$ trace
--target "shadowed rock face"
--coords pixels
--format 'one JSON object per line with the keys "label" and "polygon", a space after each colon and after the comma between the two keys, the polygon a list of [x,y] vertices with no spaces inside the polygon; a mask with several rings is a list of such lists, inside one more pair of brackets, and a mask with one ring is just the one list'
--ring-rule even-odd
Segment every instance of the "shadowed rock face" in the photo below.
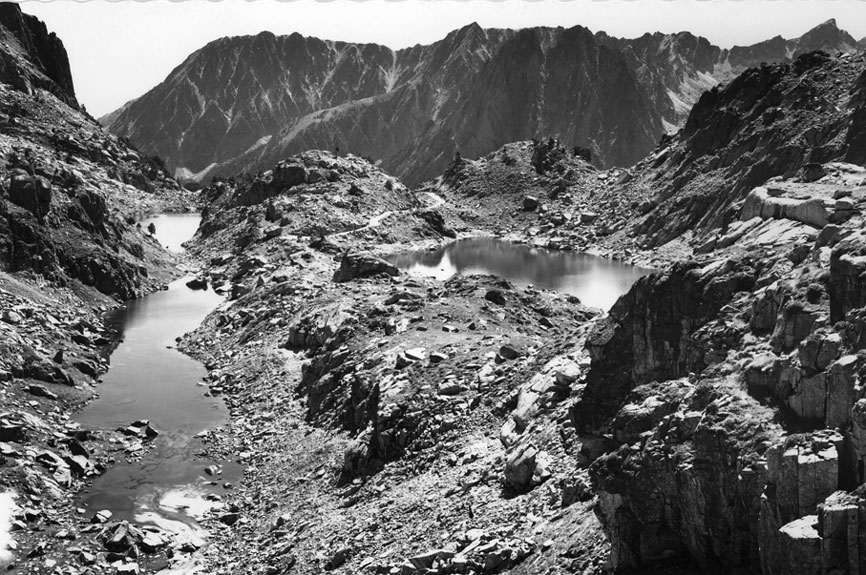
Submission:
{"label": "shadowed rock face", "polygon": [[579,27],[564,29],[485,30],[474,24],[455,31],[437,43],[396,51],[375,44],[350,44],[294,35],[277,37],[270,33],[217,40],[191,55],[157,87],[101,120],[116,134],[128,137],[147,151],[164,157],[178,175],[195,178],[266,169],[285,157],[309,149],[340,150],[382,161],[383,167],[412,186],[445,170],[457,149],[466,157],[479,157],[511,141],[553,136],[568,144],[589,147],[595,162],[603,166],[632,164],[649,152],[662,134],[681,125],[703,91],[762,61],[785,61],[800,45],[834,50],[853,50],[856,42],[830,22],[795,40],[774,40],[759,48],[725,51],[690,33],[644,35],[636,39],[617,39]]}
{"label": "shadowed rock face", "polygon": [[595,429],[620,406],[625,395],[634,387],[652,381],[665,381],[682,377],[707,367],[707,343],[694,335],[696,331],[718,315],[719,311],[737,292],[751,289],[755,280],[755,269],[749,260],[725,260],[702,267],[693,262],[677,264],[666,274],[654,274],[640,279],[627,294],[619,299],[605,319],[597,323],[586,342],[593,364],[581,402],[573,411],[578,426]]}
{"label": "shadowed rock face", "polygon": [[47,90],[68,104],[77,107],[72,77],[66,51],[61,40],[53,33],[49,33],[44,23],[32,16],[22,13],[18,4],[12,3],[0,3],[0,39],[3,43],[0,53],[0,81],[11,85],[17,89],[30,93],[35,87]]}

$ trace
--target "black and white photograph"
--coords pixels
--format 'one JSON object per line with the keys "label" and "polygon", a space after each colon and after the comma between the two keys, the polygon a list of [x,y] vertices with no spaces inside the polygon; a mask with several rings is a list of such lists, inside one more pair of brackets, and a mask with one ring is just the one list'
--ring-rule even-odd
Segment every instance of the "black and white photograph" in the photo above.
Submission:
{"label": "black and white photograph", "polygon": [[866,575],[866,0],[25,0],[0,3],[0,572],[24,575]]}

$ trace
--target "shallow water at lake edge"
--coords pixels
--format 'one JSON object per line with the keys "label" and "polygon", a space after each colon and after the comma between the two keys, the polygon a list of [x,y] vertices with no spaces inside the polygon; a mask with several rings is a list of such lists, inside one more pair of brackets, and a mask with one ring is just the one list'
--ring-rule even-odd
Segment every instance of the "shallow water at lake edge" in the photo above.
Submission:
{"label": "shallow water at lake edge", "polygon": [[[121,342],[111,355],[109,368],[97,390],[99,396],[74,416],[74,420],[89,429],[123,429],[138,420],[147,420],[159,432],[139,462],[119,462],[95,479],[91,487],[80,495],[78,504],[90,513],[105,509],[112,512],[112,518],[154,524],[170,531],[196,535],[198,518],[209,494],[221,494],[225,482],[238,481],[242,466],[229,462],[206,461],[197,455],[205,446],[196,434],[228,423],[228,411],[222,399],[204,396],[208,387],[200,385],[207,372],[202,364],[174,349],[176,338],[196,328],[207,315],[223,301],[222,297],[209,290],[193,291],[186,287],[184,278],[171,283],[167,289],[127,303],[108,314],[105,324],[120,334]],[[171,249],[182,251],[181,243],[194,236],[200,218],[187,214],[168,214],[156,218],[156,238]],[[204,472],[205,466],[219,464],[221,472],[212,477]]]}
{"label": "shallow water at lake edge", "polygon": [[513,243],[493,238],[471,238],[456,241],[435,250],[407,252],[389,255],[385,259],[409,273],[433,277],[444,280],[456,274],[490,274],[502,277],[522,287],[531,285],[537,288],[545,288],[576,296],[586,305],[607,310],[641,277],[655,271],[583,253],[551,250]]}

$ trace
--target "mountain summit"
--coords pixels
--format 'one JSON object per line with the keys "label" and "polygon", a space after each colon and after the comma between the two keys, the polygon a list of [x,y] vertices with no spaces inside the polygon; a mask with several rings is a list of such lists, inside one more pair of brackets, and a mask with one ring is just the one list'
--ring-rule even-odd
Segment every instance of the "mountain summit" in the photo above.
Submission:
{"label": "mountain summit", "polygon": [[618,39],[582,28],[483,29],[475,23],[454,31],[436,43],[395,51],[380,45],[337,42],[293,34],[279,37],[269,33],[220,39],[193,53],[157,87],[102,119],[110,130],[165,158],[177,175],[192,179],[263,169],[289,154],[315,148],[355,153],[382,162],[382,166],[414,185],[443,171],[458,150],[464,156],[480,156],[512,141],[552,135],[565,142],[591,149],[594,163],[603,166],[632,164],[651,150],[661,135],[682,125],[692,105],[704,90],[729,79],[744,69],[764,62],[786,61],[804,51],[821,48],[830,51],[857,49],[857,42],[829,20],[796,40],[775,38],[751,47],[723,50],[690,33],[648,34],[635,39]]}

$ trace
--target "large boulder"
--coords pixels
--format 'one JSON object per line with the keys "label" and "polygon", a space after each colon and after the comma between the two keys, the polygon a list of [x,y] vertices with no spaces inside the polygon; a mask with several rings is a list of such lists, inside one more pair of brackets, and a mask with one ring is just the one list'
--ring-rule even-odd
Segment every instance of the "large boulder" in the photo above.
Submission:
{"label": "large boulder", "polygon": [[286,162],[281,162],[273,169],[273,184],[278,187],[283,188],[288,188],[302,184],[307,183],[308,177],[306,168],[301,164]]}
{"label": "large boulder", "polygon": [[533,476],[536,470],[538,451],[534,446],[527,444],[523,444],[516,447],[508,456],[506,460],[504,474],[505,484],[510,488],[518,492],[526,491],[531,488],[533,480]]}
{"label": "large boulder", "polygon": [[41,176],[32,176],[22,169],[15,169],[10,176],[9,195],[9,201],[31,212],[41,221],[47,214],[50,208],[53,192],[50,182]]}
{"label": "large boulder", "polygon": [[741,219],[745,221],[757,217],[764,219],[788,219],[800,222],[821,229],[829,223],[829,215],[822,198],[800,199],[781,197],[773,197],[765,187],[757,187],[747,196],[741,212]]}
{"label": "large boulder", "polygon": [[360,278],[364,278],[384,274],[391,276],[397,276],[400,270],[392,264],[367,252],[358,252],[352,253],[346,252],[342,258],[340,267],[335,273],[333,277],[333,281],[338,282],[345,282]]}

